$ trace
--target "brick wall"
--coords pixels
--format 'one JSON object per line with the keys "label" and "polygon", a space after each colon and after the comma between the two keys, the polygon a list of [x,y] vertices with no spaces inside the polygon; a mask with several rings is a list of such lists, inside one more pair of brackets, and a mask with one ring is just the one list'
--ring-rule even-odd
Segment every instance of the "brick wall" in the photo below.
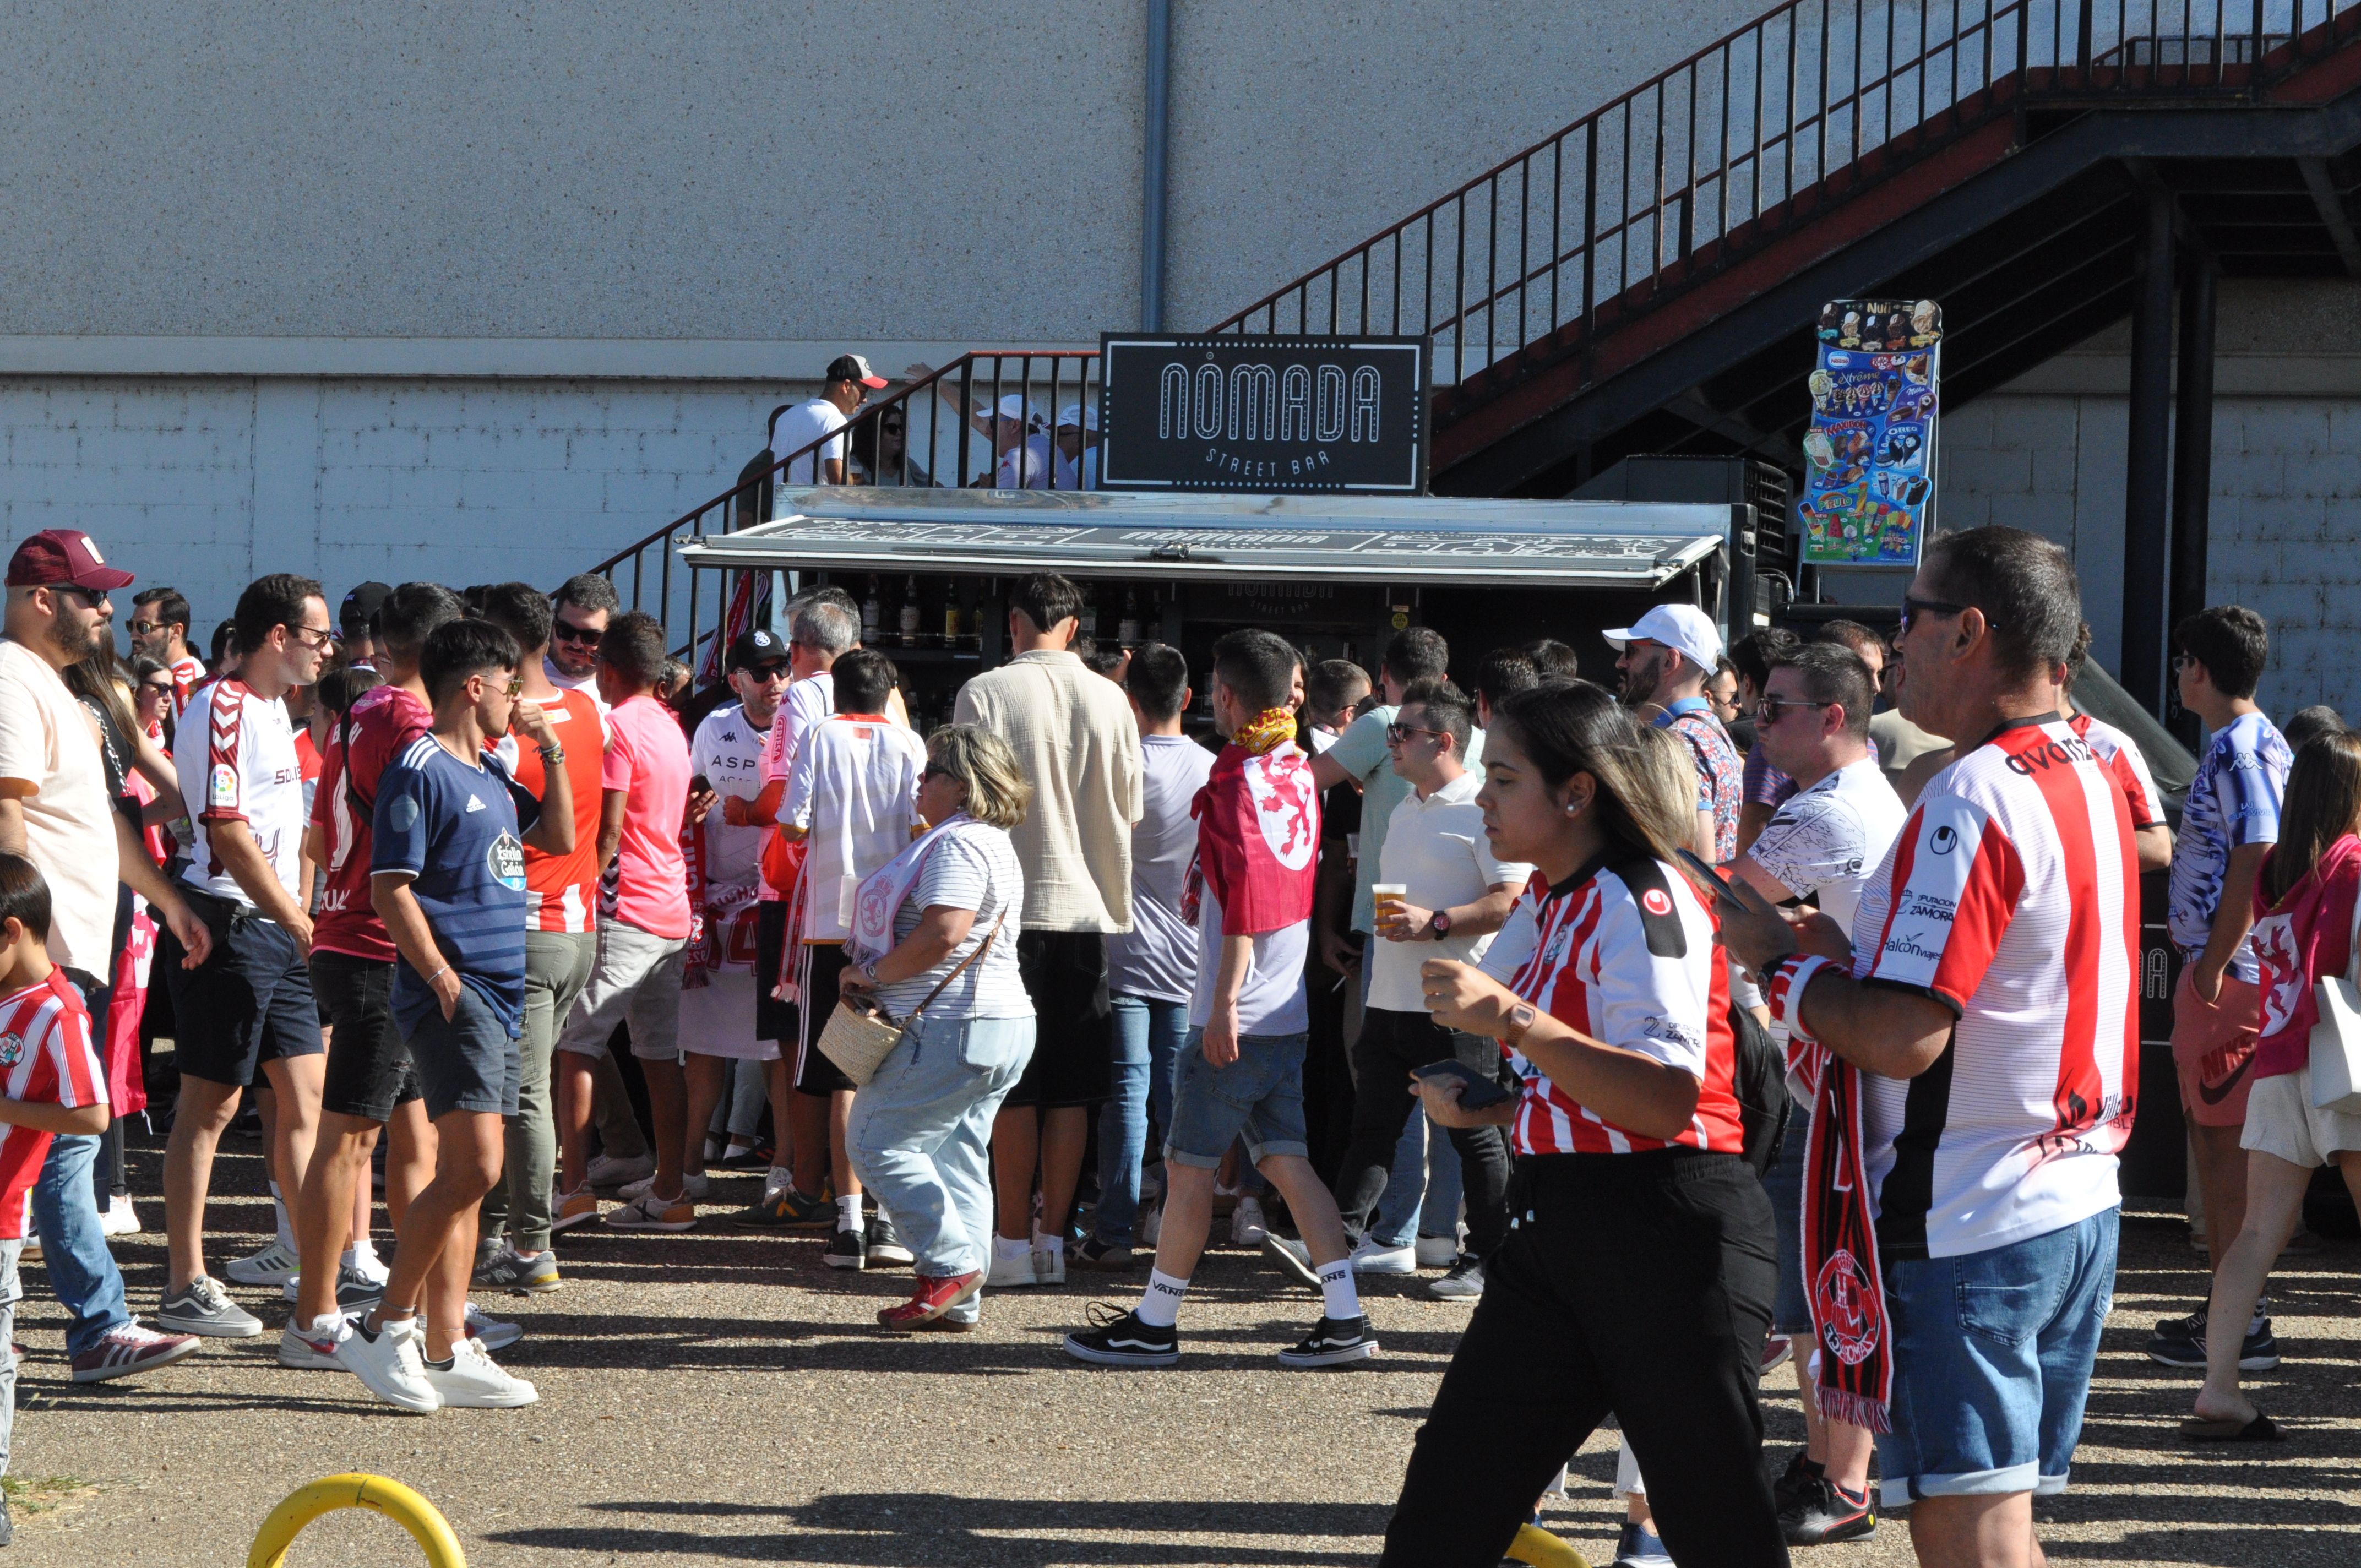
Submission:
{"label": "brick wall", "polygon": [[170,581],[192,598],[201,638],[226,614],[244,583],[273,569],[315,575],[337,596],[354,581],[428,576],[456,585],[518,578],[552,585],[721,491],[763,444],[764,416],[786,396],[772,383],[255,378],[0,378],[0,525],[10,542],[47,526],[82,527],[144,585]]}

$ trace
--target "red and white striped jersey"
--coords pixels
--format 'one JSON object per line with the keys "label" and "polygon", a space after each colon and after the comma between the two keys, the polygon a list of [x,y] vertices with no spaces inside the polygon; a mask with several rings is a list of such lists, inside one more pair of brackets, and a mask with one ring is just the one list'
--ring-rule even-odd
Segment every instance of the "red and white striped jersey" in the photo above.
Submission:
{"label": "red and white striped jersey", "polygon": [[1929,1070],[1907,1082],[1865,1074],[1864,1128],[1882,1243],[1893,1256],[1952,1256],[1984,1251],[2072,1224],[2118,1203],[2117,1157],[2133,1126],[2137,1083],[2138,876],[2131,814],[2115,775],[2072,727],[2052,716],[2008,724],[1931,780],[1862,903],[1856,925],[1855,974],[1867,983],[1903,987],[1936,997],[1959,1014],[1949,1046]]}
{"label": "red and white striped jersey", "polygon": [[2090,744],[2093,753],[2124,794],[2135,829],[2164,825],[2167,821],[2161,798],[2143,755],[2136,742],[2122,730],[2080,712],[2066,722]]}
{"label": "red and white striped jersey", "polygon": [[[92,1044],[90,1015],[61,970],[53,969],[48,980],[0,998],[0,1093],[10,1101],[78,1107],[107,1102],[106,1079]],[[24,1126],[0,1123],[0,1241],[25,1238],[28,1191],[42,1166],[53,1135]]]}
{"label": "red and white striped jersey", "polygon": [[1543,886],[1538,874],[1520,903],[1529,906],[1534,943],[1510,986],[1519,996],[1599,1042],[1642,1054],[1692,1072],[1701,1082],[1691,1125],[1670,1143],[1615,1126],[1569,1096],[1520,1052],[1509,1051],[1510,1061],[1526,1082],[1510,1130],[1516,1154],[1629,1153],[1678,1146],[1739,1154],[1743,1149],[1740,1107],[1734,1092],[1735,1044],[1729,1019],[1728,968],[1712,916],[1684,877],[1668,865],[1638,856],[1617,854],[1593,862],[1556,887]]}

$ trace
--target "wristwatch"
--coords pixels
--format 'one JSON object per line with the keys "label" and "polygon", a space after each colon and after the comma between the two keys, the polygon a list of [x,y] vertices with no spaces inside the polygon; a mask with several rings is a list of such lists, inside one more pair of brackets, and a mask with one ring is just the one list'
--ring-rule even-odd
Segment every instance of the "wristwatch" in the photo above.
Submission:
{"label": "wristwatch", "polygon": [[1438,939],[1445,938],[1449,936],[1453,924],[1448,910],[1438,909],[1432,914],[1431,924],[1433,935]]}
{"label": "wristwatch", "polygon": [[1536,1020],[1536,1011],[1532,1004],[1520,1001],[1510,1011],[1504,1031],[1500,1037],[1502,1044],[1512,1049],[1519,1047],[1529,1027]]}

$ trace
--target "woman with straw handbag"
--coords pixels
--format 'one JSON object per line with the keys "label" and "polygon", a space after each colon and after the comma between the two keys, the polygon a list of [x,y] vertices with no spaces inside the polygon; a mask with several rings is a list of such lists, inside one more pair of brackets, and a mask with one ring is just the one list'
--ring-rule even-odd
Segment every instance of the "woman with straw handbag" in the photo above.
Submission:
{"label": "woman with straw handbag", "polygon": [[[852,1162],[916,1256],[917,1285],[911,1299],[877,1314],[888,1330],[965,1332],[981,1315],[977,1299],[991,1255],[993,1209],[988,1148],[994,1115],[1032,1057],[1036,1020],[1016,964],[1015,932],[1022,926],[1023,876],[1006,829],[1023,819],[1031,792],[1005,742],[980,727],[954,724],[933,732],[917,795],[918,815],[934,827],[858,888],[840,1007],[819,1043],[829,1054],[887,1046],[855,1095],[848,1133]],[[860,1018],[866,1006],[884,1016]]]}

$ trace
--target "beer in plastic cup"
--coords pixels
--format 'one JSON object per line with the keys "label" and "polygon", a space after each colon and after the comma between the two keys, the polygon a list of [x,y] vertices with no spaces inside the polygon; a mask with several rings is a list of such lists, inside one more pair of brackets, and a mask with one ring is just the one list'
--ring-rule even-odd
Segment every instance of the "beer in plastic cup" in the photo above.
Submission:
{"label": "beer in plastic cup", "polygon": [[1389,883],[1372,883],[1372,893],[1377,914],[1381,917],[1389,912],[1389,908],[1407,904],[1407,884]]}

